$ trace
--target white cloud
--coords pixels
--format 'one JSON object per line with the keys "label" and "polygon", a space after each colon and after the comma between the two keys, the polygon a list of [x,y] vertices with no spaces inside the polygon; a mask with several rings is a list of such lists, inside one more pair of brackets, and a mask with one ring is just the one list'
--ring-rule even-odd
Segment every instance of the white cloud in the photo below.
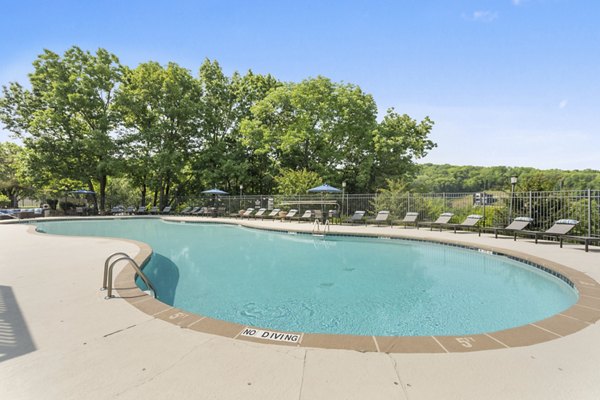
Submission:
{"label": "white cloud", "polygon": [[560,109],[564,109],[568,104],[568,100],[566,99],[562,99],[564,100],[560,101],[559,106]]}
{"label": "white cloud", "polygon": [[467,20],[479,22],[491,22],[498,18],[498,14],[499,13],[485,10],[477,10],[470,14],[463,14],[463,18]]}
{"label": "white cloud", "polygon": [[518,6],[522,4],[523,2],[523,0],[512,0],[512,4],[516,6]]}

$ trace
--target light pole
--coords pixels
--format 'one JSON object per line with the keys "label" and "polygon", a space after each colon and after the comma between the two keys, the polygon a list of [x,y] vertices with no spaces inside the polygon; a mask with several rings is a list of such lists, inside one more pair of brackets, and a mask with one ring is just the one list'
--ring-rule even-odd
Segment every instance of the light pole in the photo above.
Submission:
{"label": "light pole", "polygon": [[511,185],[511,195],[509,211],[509,223],[513,222],[512,221],[512,218],[513,204],[515,187],[517,183],[518,179],[516,176],[512,176],[510,179]]}
{"label": "light pole", "polygon": [[344,198],[346,185],[346,181],[343,181],[342,184],[342,207],[340,217],[340,221],[343,216],[344,214]]}

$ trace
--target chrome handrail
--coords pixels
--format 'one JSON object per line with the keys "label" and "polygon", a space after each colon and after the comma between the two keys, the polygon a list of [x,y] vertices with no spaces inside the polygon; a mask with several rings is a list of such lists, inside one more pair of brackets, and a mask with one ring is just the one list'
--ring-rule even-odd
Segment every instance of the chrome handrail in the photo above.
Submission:
{"label": "chrome handrail", "polygon": [[[101,290],[108,290],[107,296],[104,298],[108,299],[112,298],[113,281],[112,276],[112,272],[115,265],[120,261],[128,261],[133,268],[138,276],[143,280],[147,287],[151,290],[153,297],[157,298],[156,297],[156,290],[155,288],[139,266],[136,261],[127,254],[122,252],[118,252],[111,255],[106,259],[104,268],[103,285]],[[110,260],[117,256],[121,256],[113,261],[109,264]]]}
{"label": "chrome handrail", "polygon": [[325,235],[326,232],[330,232],[330,226],[328,218],[323,224],[322,224],[320,220],[319,219],[315,219],[313,223],[312,235],[313,234],[321,234],[321,225],[323,225],[323,230],[322,234]]}

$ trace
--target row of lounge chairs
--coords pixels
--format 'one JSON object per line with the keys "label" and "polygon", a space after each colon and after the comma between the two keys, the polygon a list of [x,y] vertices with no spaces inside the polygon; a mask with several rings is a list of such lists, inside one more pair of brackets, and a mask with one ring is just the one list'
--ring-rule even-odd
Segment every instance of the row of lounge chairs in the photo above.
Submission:
{"label": "row of lounge chairs", "polygon": [[181,215],[192,216],[210,216],[215,217],[224,215],[226,209],[222,207],[219,208],[213,207],[200,207],[198,206],[194,207],[190,206],[183,209],[180,213]]}
{"label": "row of lounge chairs", "polygon": [[[398,221],[399,224],[406,226],[413,223],[417,229],[421,226],[429,226],[432,231],[434,227],[441,229],[453,229],[455,234],[459,230],[477,230],[480,237],[482,231],[492,231],[497,239],[499,233],[509,234],[513,236],[513,240],[517,241],[517,236],[533,237],[537,245],[539,238],[553,238],[559,241],[561,249],[565,240],[579,242],[584,244],[585,251],[588,252],[590,243],[600,243],[600,237],[568,235],[580,222],[572,219],[559,219],[548,229],[544,231],[533,231],[525,229],[533,222],[533,218],[525,217],[516,217],[507,227],[498,227],[486,228],[482,227],[480,223],[484,218],[480,215],[475,214],[467,216],[465,220],[461,223],[457,224],[449,223],[454,215],[453,213],[442,213],[434,222],[422,222],[418,221],[418,213],[414,212],[410,212],[405,215],[403,220]],[[347,221],[354,223],[358,222],[367,224],[370,223],[383,223],[388,220],[389,215],[389,211],[380,211],[375,219],[365,220],[364,217],[365,211],[358,211]]]}
{"label": "row of lounge chairs", "polygon": [[111,209],[111,214],[116,215],[132,215],[155,214],[161,214],[165,215],[171,213],[172,207],[168,206],[164,207],[162,212],[158,206],[153,207],[149,210],[147,210],[146,206],[141,206],[137,208],[132,206],[131,206],[126,209],[121,206],[116,206]]}

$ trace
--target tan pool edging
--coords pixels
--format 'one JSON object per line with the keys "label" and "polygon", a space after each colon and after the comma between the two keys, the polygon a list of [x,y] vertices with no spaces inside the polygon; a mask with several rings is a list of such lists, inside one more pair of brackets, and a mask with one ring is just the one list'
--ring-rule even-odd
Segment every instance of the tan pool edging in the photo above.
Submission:
{"label": "tan pool edging", "polygon": [[[396,235],[392,232],[384,236],[411,240],[435,242],[442,244],[454,244],[471,249],[475,248],[517,258],[542,266],[562,275],[572,282],[579,295],[578,302],[563,312],[546,319],[515,328],[482,334],[459,336],[435,336],[401,337],[340,335],[289,332],[300,335],[300,343],[293,343],[240,336],[247,326],[195,314],[168,305],[157,300],[140,290],[135,283],[135,274],[132,268],[123,268],[115,280],[115,287],[120,298],[124,299],[139,310],[155,318],[165,321],[183,328],[245,341],[301,347],[353,350],[363,352],[408,353],[453,353],[478,351],[527,346],[552,340],[574,333],[600,320],[600,284],[584,273],[555,262],[521,252],[452,240],[422,239]],[[145,265],[152,253],[152,249],[147,244],[126,239],[140,247],[140,251],[134,258],[139,265]],[[241,221],[233,221],[221,220],[217,223],[240,225],[252,228],[261,229]],[[304,232],[291,226],[276,226],[268,230]],[[341,233],[341,235],[378,237],[382,235],[365,233]],[[268,330],[268,328],[250,327],[251,328]],[[208,223],[203,221],[192,221],[196,223]],[[188,222],[175,219],[171,221]]]}

